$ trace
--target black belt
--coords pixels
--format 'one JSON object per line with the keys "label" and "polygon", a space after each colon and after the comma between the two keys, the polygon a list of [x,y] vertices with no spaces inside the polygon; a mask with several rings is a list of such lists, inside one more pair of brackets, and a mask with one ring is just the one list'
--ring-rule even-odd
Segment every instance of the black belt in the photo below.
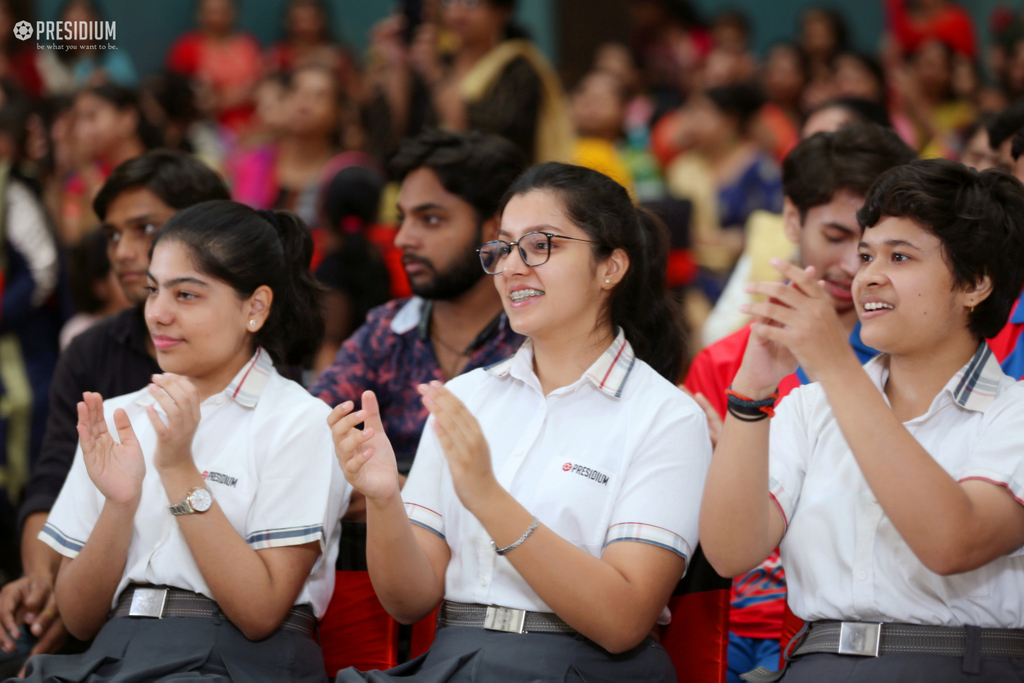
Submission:
{"label": "black belt", "polygon": [[[230,622],[216,602],[200,594],[170,587],[131,584],[121,593],[114,608],[110,614],[110,618],[133,617],[163,618],[170,617],[217,618]],[[315,641],[317,621],[312,608],[304,604],[293,607],[286,616],[279,628],[306,636]]]}
{"label": "black belt", "polygon": [[457,626],[466,626],[513,633],[559,633],[576,635],[578,632],[553,613],[537,612],[502,607],[444,601],[438,614],[438,627]]}
{"label": "black belt", "polygon": [[[1024,629],[979,628],[975,626],[951,627],[898,623],[880,623],[825,621],[816,621],[808,624],[801,640],[792,652],[792,657],[820,653],[872,657],[894,654],[925,654],[956,657],[1024,657]],[[783,672],[773,672],[762,666],[742,676],[743,680],[755,683],[766,683],[777,680]]]}

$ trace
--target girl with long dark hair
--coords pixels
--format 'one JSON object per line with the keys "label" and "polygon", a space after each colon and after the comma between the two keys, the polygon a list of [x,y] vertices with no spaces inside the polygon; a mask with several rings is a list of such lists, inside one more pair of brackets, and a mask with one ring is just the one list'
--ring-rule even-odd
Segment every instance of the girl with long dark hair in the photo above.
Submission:
{"label": "girl with long dark hair", "polygon": [[710,454],[706,424],[698,407],[666,378],[675,378],[683,353],[682,336],[663,286],[667,255],[666,231],[651,215],[634,207],[623,187],[593,170],[553,162],[530,169],[513,184],[504,201],[499,239],[480,246],[481,265],[493,278],[513,330],[529,338],[517,354],[494,366],[419,388],[430,414],[408,482],[401,491],[394,455],[382,426],[375,394],[364,392],[359,412],[348,402],[336,407],[329,419],[345,477],[367,497],[367,559],[373,584],[385,608],[400,622],[415,622],[441,604],[437,637],[427,654],[384,674],[343,670],[338,681],[376,680],[459,681],[579,680],[580,673],[618,681],[675,681],[675,673],[666,651],[649,637],[696,546],[697,511]]}
{"label": "girl with long dark hair", "polygon": [[78,405],[80,449],[40,538],[64,556],[55,589],[63,620],[73,636],[96,640],[84,655],[35,657],[28,665],[28,680],[179,680],[184,674],[205,679],[323,681],[322,653],[315,639],[315,624],[331,597],[340,513],[350,493],[332,456],[330,434],[322,425],[329,409],[300,386],[278,375],[274,364],[298,364],[315,353],[323,326],[318,313],[318,289],[307,269],[313,248],[309,229],[292,214],[256,211],[221,199],[199,204],[176,214],[156,236],[151,255],[146,319],[162,370],[144,390],[105,401],[96,393],[86,393]]}

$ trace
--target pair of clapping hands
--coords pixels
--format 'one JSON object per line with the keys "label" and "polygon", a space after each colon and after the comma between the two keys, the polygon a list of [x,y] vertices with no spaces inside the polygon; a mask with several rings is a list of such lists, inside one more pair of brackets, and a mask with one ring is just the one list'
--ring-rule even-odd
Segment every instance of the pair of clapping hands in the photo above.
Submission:
{"label": "pair of clapping hands", "polygon": [[[372,504],[385,505],[400,493],[400,482],[394,452],[384,432],[376,396],[371,390],[362,394],[362,408],[354,412],[354,403],[348,400],[336,407],[328,418],[341,468],[350,484]],[[448,463],[456,493],[464,506],[471,512],[488,499],[487,489],[496,485],[487,442],[477,420],[460,400],[437,380],[417,387],[424,404],[434,419],[433,427]]]}
{"label": "pair of clapping hands", "polygon": [[[810,378],[815,378],[838,359],[853,355],[849,342],[849,336],[836,313],[831,299],[817,278],[813,267],[802,268],[779,259],[773,259],[770,264],[786,278],[787,282],[760,282],[748,284],[745,288],[746,293],[766,296],[768,301],[741,305],[741,310],[753,316],[750,336],[741,367],[733,381],[733,386],[738,392],[753,398],[763,398],[773,393],[784,378],[801,366]],[[702,394],[692,396],[706,413],[712,444],[716,445],[724,421]]]}

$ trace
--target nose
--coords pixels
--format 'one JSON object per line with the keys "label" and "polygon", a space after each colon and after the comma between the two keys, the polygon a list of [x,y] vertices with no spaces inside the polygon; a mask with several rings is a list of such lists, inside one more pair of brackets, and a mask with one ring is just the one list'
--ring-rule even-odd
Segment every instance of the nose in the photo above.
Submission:
{"label": "nose", "polygon": [[861,287],[876,287],[881,286],[887,283],[887,276],[884,268],[877,259],[866,263],[862,262],[856,274],[855,279],[856,284]]}
{"label": "nose", "polygon": [[847,275],[852,278],[858,273],[862,266],[859,252],[856,244],[851,244],[846,250],[839,262],[840,269]]}
{"label": "nose", "polygon": [[394,246],[403,251],[410,250],[419,245],[419,241],[415,233],[415,229],[411,225],[411,220],[406,217],[402,222],[394,239]]}
{"label": "nose", "polygon": [[170,307],[165,300],[165,295],[162,291],[158,291],[155,295],[151,294],[147,299],[145,303],[145,317],[148,322],[157,325],[164,326],[170,323],[173,317],[173,314]]}
{"label": "nose", "polygon": [[518,244],[511,246],[509,253],[501,263],[502,269],[502,274],[506,275],[523,274],[527,273],[530,267],[524,260]]}

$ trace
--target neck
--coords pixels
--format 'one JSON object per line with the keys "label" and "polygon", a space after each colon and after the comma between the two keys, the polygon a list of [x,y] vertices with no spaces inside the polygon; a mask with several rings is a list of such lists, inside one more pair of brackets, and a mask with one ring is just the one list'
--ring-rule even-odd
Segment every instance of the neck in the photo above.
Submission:
{"label": "neck", "polygon": [[278,145],[278,158],[284,161],[305,164],[310,164],[332,156],[334,150],[326,135],[316,132],[305,134],[289,134],[282,138]]}
{"label": "neck", "polygon": [[450,300],[435,300],[431,316],[431,331],[456,349],[464,349],[502,310],[502,304],[491,277],[485,276],[469,290],[457,298]]}
{"label": "neck", "polygon": [[455,60],[456,66],[461,69],[469,69],[501,42],[501,37],[498,33],[487,39],[472,43],[466,43],[462,45],[457,54]]}
{"label": "neck", "polygon": [[592,328],[589,332],[555,340],[549,340],[541,338],[532,338],[534,354],[534,369],[540,383],[544,395],[575,382],[593,365],[614,340],[614,335],[610,326]]}
{"label": "neck", "polygon": [[196,388],[201,402],[212,396],[223,392],[229,385],[234,378],[251,359],[252,353],[238,356],[234,362],[227,363],[218,370],[203,377],[188,376],[188,378]]}
{"label": "neck", "polygon": [[896,416],[904,422],[921,415],[927,411],[935,397],[949,381],[971,358],[977,350],[978,340],[965,329],[963,334],[927,350],[922,349],[908,355],[890,355],[888,380],[885,387],[885,393]]}

